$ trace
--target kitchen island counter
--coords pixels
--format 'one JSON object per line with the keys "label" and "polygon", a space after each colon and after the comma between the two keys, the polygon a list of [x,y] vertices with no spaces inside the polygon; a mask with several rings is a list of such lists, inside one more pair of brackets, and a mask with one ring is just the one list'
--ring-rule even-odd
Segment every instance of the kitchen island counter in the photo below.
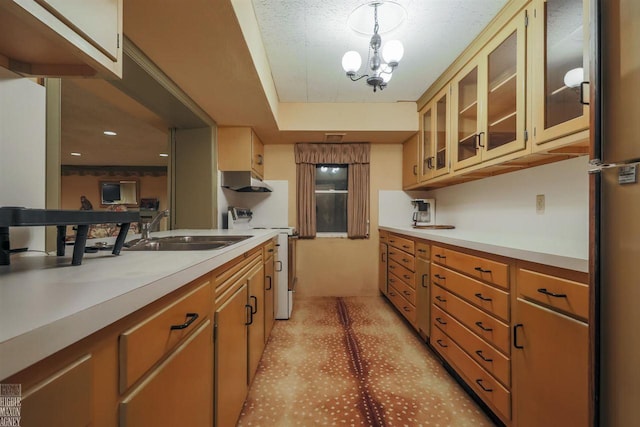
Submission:
{"label": "kitchen island counter", "polygon": [[13,256],[10,265],[0,267],[0,380],[5,378],[119,320],[276,236],[278,231],[270,230],[176,230],[168,232],[153,233],[153,237],[191,235],[251,235],[252,237],[221,249],[200,251],[122,251],[118,257],[106,251],[85,255],[82,265],[71,267],[70,256]]}
{"label": "kitchen island counter", "polygon": [[541,239],[523,238],[501,234],[476,232],[459,229],[435,230],[416,229],[409,226],[405,227],[394,225],[380,225],[379,229],[436,242],[453,245],[502,256],[582,272],[588,272],[588,248],[579,247],[575,242],[546,239],[541,237]]}

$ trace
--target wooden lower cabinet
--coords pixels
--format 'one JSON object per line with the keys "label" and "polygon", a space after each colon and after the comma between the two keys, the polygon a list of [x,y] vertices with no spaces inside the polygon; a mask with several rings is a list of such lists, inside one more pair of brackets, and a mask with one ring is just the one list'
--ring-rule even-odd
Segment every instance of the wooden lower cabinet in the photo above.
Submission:
{"label": "wooden lower cabinet", "polygon": [[430,296],[430,281],[429,277],[430,265],[429,260],[418,257],[416,258],[416,326],[418,330],[428,338],[430,334],[430,325],[431,321],[430,316],[430,309],[431,305]]}
{"label": "wooden lower cabinet", "polygon": [[277,281],[275,266],[275,264],[277,249],[273,241],[272,243],[265,248],[266,252],[264,266],[264,333],[264,340],[265,346],[275,323],[276,302],[275,293],[275,288]]}
{"label": "wooden lower cabinet", "polygon": [[517,299],[513,356],[514,362],[514,379],[517,396],[515,407],[517,426],[589,426],[589,386],[588,375],[589,333],[587,324],[531,302]]}
{"label": "wooden lower cabinet", "polygon": [[379,246],[379,276],[378,280],[380,293],[387,296],[388,288],[388,248],[387,244],[382,242],[382,237]]}
{"label": "wooden lower cabinet", "polygon": [[235,426],[248,390],[247,368],[248,364],[248,352],[247,327],[251,314],[251,307],[248,303],[248,289],[247,284],[243,283],[228,300],[217,309],[215,313],[216,340],[215,345],[215,402],[216,426]]}
{"label": "wooden lower cabinet", "polygon": [[213,374],[212,369],[213,351],[212,328],[211,320],[207,319],[203,324],[120,403],[120,427],[155,427],[183,425],[194,426],[211,426],[213,422]]}
{"label": "wooden lower cabinet", "polygon": [[248,326],[248,363],[247,367],[248,371],[247,377],[248,385],[252,382],[265,346],[265,301],[264,268],[262,264],[258,264],[250,273],[248,279],[249,304],[251,307],[251,314]]}

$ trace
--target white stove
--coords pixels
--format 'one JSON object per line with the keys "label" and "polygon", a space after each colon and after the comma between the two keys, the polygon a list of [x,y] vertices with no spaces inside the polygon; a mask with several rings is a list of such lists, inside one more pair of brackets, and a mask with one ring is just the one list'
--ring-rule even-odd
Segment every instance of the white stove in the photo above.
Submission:
{"label": "white stove", "polygon": [[276,272],[278,272],[276,283],[275,314],[275,318],[281,320],[288,320],[291,316],[293,305],[293,297],[295,285],[297,280],[296,275],[296,264],[295,260],[297,236],[296,228],[288,227],[252,226],[253,213],[249,208],[233,207],[228,207],[228,225],[229,229],[271,229],[279,231],[277,242],[278,247],[276,261]]}

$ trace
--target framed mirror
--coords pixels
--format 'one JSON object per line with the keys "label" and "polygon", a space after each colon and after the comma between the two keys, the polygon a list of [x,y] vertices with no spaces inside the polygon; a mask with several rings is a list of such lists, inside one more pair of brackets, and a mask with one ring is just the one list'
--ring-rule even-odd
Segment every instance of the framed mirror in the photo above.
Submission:
{"label": "framed mirror", "polygon": [[101,205],[105,206],[114,205],[124,205],[128,207],[139,207],[139,180],[115,180],[113,181],[99,181],[99,189],[101,201]]}

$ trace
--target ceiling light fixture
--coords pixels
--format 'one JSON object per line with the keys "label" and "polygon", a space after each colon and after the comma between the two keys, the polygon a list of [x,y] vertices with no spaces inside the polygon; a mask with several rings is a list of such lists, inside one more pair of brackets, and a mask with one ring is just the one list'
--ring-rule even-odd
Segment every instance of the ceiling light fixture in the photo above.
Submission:
{"label": "ceiling light fixture", "polygon": [[116,136],[117,134],[116,132],[112,131],[104,131],[103,134],[109,136]]}
{"label": "ceiling light fixture", "polygon": [[373,1],[367,5],[374,8],[374,21],[373,34],[369,43],[369,52],[368,65],[370,69],[369,73],[358,76],[357,74],[362,64],[362,60],[360,54],[355,51],[349,51],[345,53],[342,59],[342,66],[348,77],[354,82],[366,77],[367,84],[373,87],[375,93],[379,87],[380,91],[385,88],[390,80],[393,72],[402,58],[404,53],[404,47],[400,41],[394,40],[387,42],[382,50],[382,59],[380,56],[380,49],[382,45],[382,40],[379,34],[378,7],[386,3],[383,1]]}
{"label": "ceiling light fixture", "polygon": [[81,156],[81,153],[77,152],[71,152],[70,155],[73,156]]}
{"label": "ceiling light fixture", "polygon": [[162,157],[167,157],[170,155],[166,153],[160,153],[159,156]]}

